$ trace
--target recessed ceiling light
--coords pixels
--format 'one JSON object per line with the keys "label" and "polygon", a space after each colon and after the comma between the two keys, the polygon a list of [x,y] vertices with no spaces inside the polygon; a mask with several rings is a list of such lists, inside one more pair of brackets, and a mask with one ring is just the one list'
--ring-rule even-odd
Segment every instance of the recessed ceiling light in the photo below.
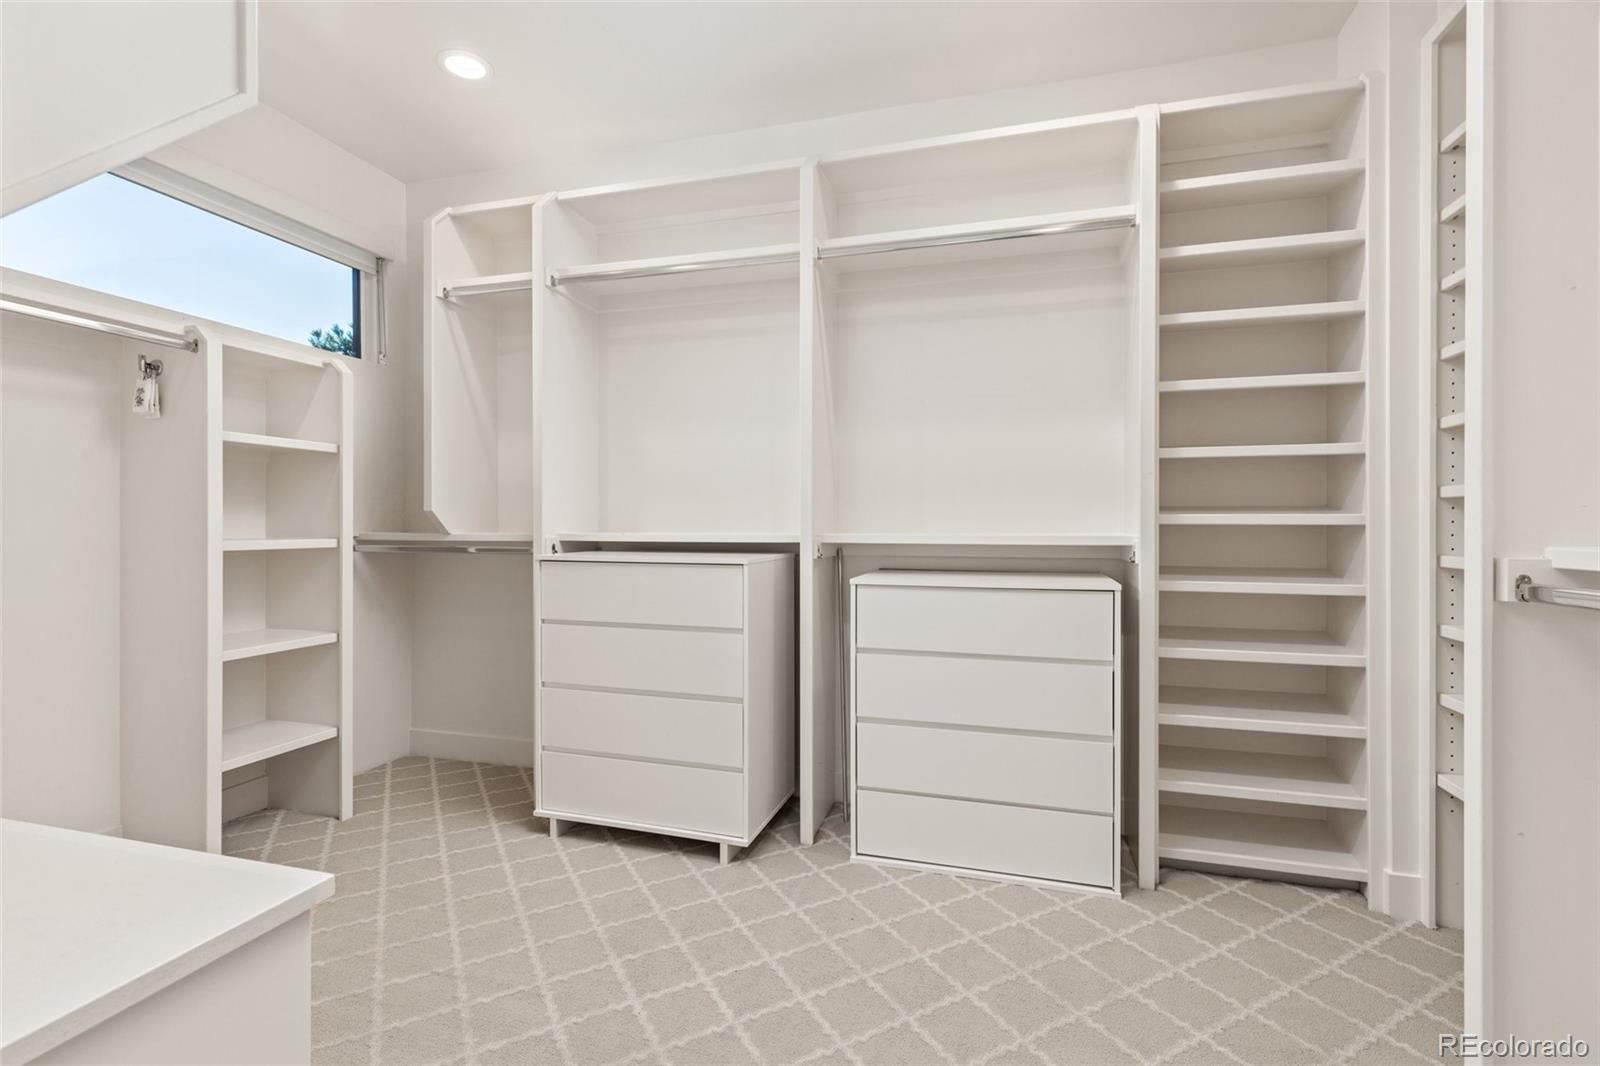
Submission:
{"label": "recessed ceiling light", "polygon": [[491,74],[491,67],[482,57],[464,50],[452,49],[439,53],[437,61],[444,70],[453,75],[466,80],[483,80]]}

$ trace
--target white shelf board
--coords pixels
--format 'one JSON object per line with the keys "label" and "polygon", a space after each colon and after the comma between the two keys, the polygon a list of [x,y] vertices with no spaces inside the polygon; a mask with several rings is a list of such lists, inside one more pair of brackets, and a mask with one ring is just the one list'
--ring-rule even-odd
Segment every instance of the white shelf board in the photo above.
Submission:
{"label": "white shelf board", "polygon": [[223,431],[222,438],[224,445],[247,450],[261,450],[271,452],[291,452],[337,454],[339,447],[338,443],[275,436],[235,431]]}
{"label": "white shelf board", "polygon": [[1440,223],[1448,223],[1454,221],[1464,215],[1466,208],[1466,196],[1463,194],[1442,208],[1440,212]]}
{"label": "white shelf board", "polygon": [[226,772],[337,737],[339,731],[333,726],[282,720],[265,720],[223,731],[221,771]]}
{"label": "white shelf board", "polygon": [[1355,810],[1364,810],[1368,804],[1363,791],[1356,784],[1344,779],[1330,760],[1321,757],[1207,748],[1164,746],[1160,749],[1158,779],[1161,792]]}
{"label": "white shelf board", "polygon": [[1134,204],[1121,205],[978,222],[918,228],[834,238],[820,242],[816,253],[824,266],[832,272],[847,273],[936,264],[1118,247],[1128,238],[1138,213]]}
{"label": "white shelf board", "polygon": [[553,539],[559,541],[604,543],[677,544],[798,544],[800,538],[798,532],[762,531],[742,532],[712,531],[690,532],[631,531],[612,531],[602,532],[588,531],[584,532],[566,532],[555,535]]}
{"label": "white shelf board", "polygon": [[1439,428],[1446,431],[1465,427],[1466,423],[1466,417],[1463,412],[1444,416],[1439,419]]}
{"label": "white shelf board", "polygon": [[1158,449],[1158,458],[1165,459],[1269,458],[1318,457],[1360,455],[1367,451],[1363,442],[1322,442],[1316,443],[1249,445],[1227,445],[1164,447]]}
{"label": "white shelf board", "polygon": [[1347,712],[1326,695],[1317,694],[1170,686],[1161,686],[1159,695],[1158,721],[1161,726],[1233,730],[1253,732],[1362,739],[1368,734],[1365,723]]}
{"label": "white shelf board", "polygon": [[1441,292],[1449,292],[1464,287],[1466,283],[1466,269],[1460,269],[1445,276],[1440,280],[1439,287]]}
{"label": "white shelf board", "polygon": [[1465,705],[1463,700],[1460,696],[1444,693],[1438,695],[1438,703],[1447,710],[1457,714],[1465,714]]}
{"label": "white shelf board", "polygon": [[1467,136],[1467,124],[1464,120],[1441,139],[1439,148],[1441,153],[1449,152],[1463,147]]}
{"label": "white shelf board", "polygon": [[228,632],[223,635],[223,662],[256,657],[335,643],[339,640],[337,632],[282,628],[269,628],[257,630]]}
{"label": "white shelf board", "polygon": [[1162,859],[1241,868],[1301,876],[1355,880],[1367,880],[1366,864],[1343,843],[1325,819],[1298,818],[1163,805],[1159,813],[1159,854]]}
{"label": "white shelf board", "polygon": [[1444,638],[1459,643],[1465,643],[1465,638],[1464,630],[1461,626],[1447,625],[1440,625],[1438,628],[1439,635]]}
{"label": "white shelf board", "polygon": [[1333,371],[1270,375],[1166,380],[1159,383],[1158,391],[1164,394],[1173,393],[1216,392],[1262,390],[1281,390],[1319,387],[1362,386],[1365,382],[1365,374],[1361,371]]}
{"label": "white shelf board", "polygon": [[1600,572],[1600,547],[1547,547],[1543,554],[1546,561],[1555,569]]}
{"label": "white shelf board", "polygon": [[531,292],[534,283],[531,270],[492,275],[466,276],[442,282],[438,295],[442,300],[510,292]]}
{"label": "white shelf board", "polygon": [[1438,490],[1438,496],[1442,499],[1463,499],[1467,493],[1464,485],[1454,484],[1449,485],[1441,485]]}
{"label": "white shelf board", "polygon": [[1361,597],[1366,591],[1364,583],[1357,579],[1322,570],[1275,568],[1163,567],[1158,578],[1158,589],[1162,592],[1192,592]]}
{"label": "white shelf board", "polygon": [[818,533],[818,542],[845,545],[969,546],[984,547],[1090,547],[1103,546],[1118,547],[1131,546],[1137,543],[1137,535],[1124,533],[995,534],[987,533],[950,534],[910,533]]}
{"label": "white shelf board", "polygon": [[1465,341],[1458,341],[1440,347],[1439,360],[1448,362],[1463,358],[1466,351]]}
{"label": "white shelf board", "polygon": [[1340,80],[1248,91],[1160,106],[1162,160],[1209,158],[1263,149],[1262,141],[1274,142],[1286,137],[1294,138],[1298,147],[1313,139],[1317,144],[1333,142],[1336,131],[1354,109],[1360,108],[1365,86],[1360,80]]}
{"label": "white shelf board", "polygon": [[1456,773],[1438,773],[1437,778],[1437,787],[1459,801],[1466,802],[1467,798],[1465,790],[1463,775]]}
{"label": "white shelf board", "polygon": [[1362,649],[1344,643],[1325,632],[1281,629],[1259,630],[1216,627],[1161,627],[1157,652],[1160,658],[1221,662],[1363,667],[1367,657]]}
{"label": "white shelf board", "polygon": [[1288,526],[1365,526],[1365,513],[1328,508],[1235,507],[1231,508],[1175,509],[1159,511],[1159,522],[1164,525]]}
{"label": "white shelf board", "polygon": [[1246,267],[1320,259],[1363,246],[1366,238],[1363,230],[1352,229],[1161,248],[1159,255],[1161,270],[1169,272]]}
{"label": "white shelf board", "polygon": [[223,540],[223,547],[225,552],[248,552],[302,550],[320,550],[338,548],[337,538],[235,538]]}
{"label": "white shelf board", "polygon": [[1346,186],[1365,175],[1365,161],[1360,159],[1342,159],[1322,162],[1171,180],[1159,185],[1162,211],[1176,212],[1322,196]]}
{"label": "white shelf board", "polygon": [[1444,569],[1461,571],[1465,569],[1464,562],[1464,557],[1460,556],[1447,555],[1439,556],[1439,564],[1440,568]]}
{"label": "white shelf board", "polygon": [[554,288],[617,294],[640,293],[790,279],[798,276],[800,252],[798,243],[782,244],[660,257],[569,266],[553,270],[548,280]]}
{"label": "white shelf board", "polygon": [[1365,302],[1361,300],[1347,300],[1302,304],[1169,313],[1158,316],[1161,328],[1172,330],[1185,330],[1215,328],[1234,328],[1259,325],[1287,324],[1326,321],[1358,316],[1365,313]]}

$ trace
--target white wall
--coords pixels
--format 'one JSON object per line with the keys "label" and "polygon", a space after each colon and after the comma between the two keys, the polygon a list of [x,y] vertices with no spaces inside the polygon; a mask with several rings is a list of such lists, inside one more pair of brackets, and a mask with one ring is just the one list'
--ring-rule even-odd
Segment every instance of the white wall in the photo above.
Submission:
{"label": "white wall", "polygon": [[7,315],[0,340],[0,542],[0,631],[3,635],[4,665],[0,680],[0,812],[6,817],[98,832],[116,830],[121,822],[119,758],[121,446],[124,394],[117,341],[86,331]]}
{"label": "white wall", "polygon": [[[1489,469],[1487,534],[1494,557],[1539,556],[1546,545],[1600,545],[1600,207],[1600,6],[1589,2],[1496,3],[1492,16],[1492,219],[1488,235],[1492,276]],[[1494,604],[1489,831],[1491,1031],[1526,1036],[1573,1034],[1600,1045],[1600,613],[1569,608]]]}

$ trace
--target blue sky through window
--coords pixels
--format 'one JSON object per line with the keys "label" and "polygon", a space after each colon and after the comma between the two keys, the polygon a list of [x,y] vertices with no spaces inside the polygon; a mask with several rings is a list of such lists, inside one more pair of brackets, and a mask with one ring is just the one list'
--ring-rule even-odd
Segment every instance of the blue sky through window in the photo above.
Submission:
{"label": "blue sky through window", "polygon": [[313,329],[353,324],[352,268],[107,173],[0,219],[0,263],[12,268],[302,343]]}

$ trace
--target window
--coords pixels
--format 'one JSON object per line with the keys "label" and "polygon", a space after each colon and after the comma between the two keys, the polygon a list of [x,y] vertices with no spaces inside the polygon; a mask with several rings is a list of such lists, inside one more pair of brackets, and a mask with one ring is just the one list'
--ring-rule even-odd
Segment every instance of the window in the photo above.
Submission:
{"label": "window", "polygon": [[363,350],[362,310],[364,285],[377,286],[377,259],[364,252],[154,164],[141,163],[126,169],[127,177],[107,173],[0,219],[0,265],[282,338],[360,357]]}

